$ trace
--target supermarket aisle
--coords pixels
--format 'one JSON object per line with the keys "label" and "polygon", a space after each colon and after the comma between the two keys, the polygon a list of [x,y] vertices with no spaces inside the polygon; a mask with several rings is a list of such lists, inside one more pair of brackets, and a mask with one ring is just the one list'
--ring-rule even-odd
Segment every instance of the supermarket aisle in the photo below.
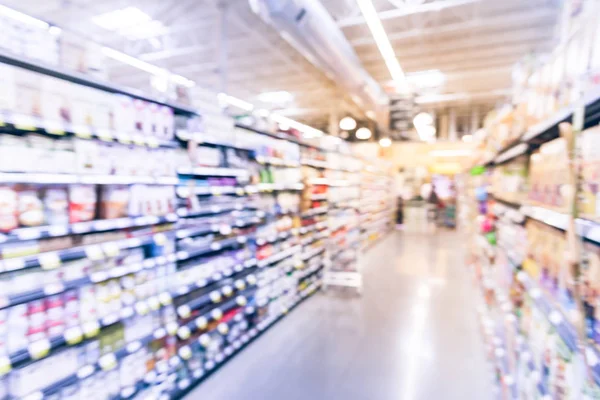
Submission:
{"label": "supermarket aisle", "polygon": [[471,300],[471,288],[462,257],[460,235],[453,233],[441,233],[431,236],[394,233],[370,250],[364,257],[365,290],[362,298],[343,299],[333,295],[318,294],[304,303],[191,393],[186,399],[237,400],[255,399],[274,400],[329,400],[333,399],[356,400],[486,400],[492,398],[491,368],[486,364]]}

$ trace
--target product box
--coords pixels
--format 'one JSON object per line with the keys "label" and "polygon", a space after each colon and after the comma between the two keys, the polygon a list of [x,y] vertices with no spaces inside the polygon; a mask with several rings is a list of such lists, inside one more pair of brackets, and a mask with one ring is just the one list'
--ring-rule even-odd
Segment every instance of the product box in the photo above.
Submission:
{"label": "product box", "polygon": [[15,72],[16,92],[19,94],[16,97],[16,105],[15,109],[21,114],[28,116],[41,116],[41,97],[42,75],[40,74],[23,69],[16,69]]}
{"label": "product box", "polygon": [[0,111],[4,110],[8,111],[12,111],[16,110],[16,103],[17,99],[16,90],[16,68],[5,64],[0,64]]}

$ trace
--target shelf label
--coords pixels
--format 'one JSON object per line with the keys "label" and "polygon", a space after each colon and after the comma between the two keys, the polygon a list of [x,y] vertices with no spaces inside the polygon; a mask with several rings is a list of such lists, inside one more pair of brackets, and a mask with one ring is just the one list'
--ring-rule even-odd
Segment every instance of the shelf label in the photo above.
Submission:
{"label": "shelf label", "polygon": [[154,137],[147,137],[146,140],[148,147],[153,148],[158,148],[159,146],[159,141]]}
{"label": "shelf label", "polygon": [[142,343],[139,341],[136,341],[129,343],[126,348],[127,352],[130,354],[132,354],[136,352],[142,347]]}
{"label": "shelf label", "polygon": [[21,130],[29,131],[33,131],[37,130],[37,123],[36,119],[30,116],[26,115],[15,115],[13,118],[13,123],[16,129]]}
{"label": "shelf label", "polygon": [[89,139],[93,136],[92,135],[90,128],[86,126],[74,126],[73,129],[73,133],[78,137],[84,139]]}
{"label": "shelf label", "polygon": [[111,325],[115,323],[119,320],[119,314],[117,313],[112,313],[103,318],[102,319],[102,324],[105,326]]}
{"label": "shelf label", "polygon": [[113,136],[111,132],[109,130],[103,129],[98,129],[96,132],[96,136],[101,140],[105,141],[110,142],[113,140]]}
{"label": "shelf label", "polygon": [[100,330],[100,326],[98,322],[96,321],[92,321],[86,323],[82,325],[83,332],[86,338],[91,338],[97,336]]}
{"label": "shelf label", "polygon": [[12,369],[11,361],[8,357],[2,356],[4,357],[0,357],[0,377],[1,377],[9,373]]}
{"label": "shelf label", "polygon": [[42,358],[46,356],[49,352],[51,347],[50,343],[48,339],[44,339],[31,343],[28,347],[28,351],[30,356],[33,360],[37,360]]}
{"label": "shelf label", "polygon": [[202,316],[200,317],[198,317],[195,321],[195,323],[198,329],[203,330],[208,326],[208,321],[206,317]]}
{"label": "shelf label", "polygon": [[59,267],[61,265],[61,261],[59,256],[57,253],[53,252],[51,253],[46,253],[39,256],[38,255],[38,260],[42,269],[47,270],[55,269]]}
{"label": "shelf label", "polygon": [[216,196],[220,196],[223,192],[222,188],[217,186],[214,186],[213,188],[212,186],[210,190],[212,194]]}
{"label": "shelf label", "polygon": [[78,370],[76,374],[79,379],[84,379],[92,375],[95,371],[95,367],[92,365],[86,365]]}
{"label": "shelf label", "polygon": [[111,242],[103,245],[102,248],[107,257],[117,257],[120,253],[120,248],[115,242]]}
{"label": "shelf label", "polygon": [[126,134],[118,134],[117,137],[117,141],[123,144],[130,144],[131,142],[132,141],[130,136]]}
{"label": "shelf label", "polygon": [[191,310],[189,306],[187,305],[183,305],[179,307],[177,311],[178,313],[181,318],[185,319],[189,318],[191,314]]}
{"label": "shelf label", "polygon": [[100,260],[104,258],[104,254],[102,250],[99,246],[95,245],[90,245],[92,246],[87,246],[85,249],[86,257],[91,260],[94,261]]}
{"label": "shelf label", "polygon": [[210,345],[211,341],[211,339],[209,335],[208,334],[204,334],[200,336],[198,340],[199,344],[206,348],[207,347]]}
{"label": "shelf label", "polygon": [[251,274],[247,276],[246,281],[251,285],[255,285],[257,281],[256,277],[252,274]]}
{"label": "shelf label", "polygon": [[54,283],[52,284],[46,285],[43,290],[45,295],[48,296],[63,292],[65,289],[64,285],[61,283]]}
{"label": "shelf label", "polygon": [[247,299],[243,296],[238,296],[236,299],[236,303],[237,305],[242,307],[246,305],[247,303]]}
{"label": "shelf label", "polygon": [[178,324],[176,322],[172,322],[168,324],[167,323],[166,329],[168,333],[170,336],[174,336],[177,332],[179,328]]}
{"label": "shelf label", "polygon": [[136,391],[136,389],[134,386],[130,386],[121,390],[120,395],[121,398],[126,399],[130,398]]}
{"label": "shelf label", "polygon": [[211,300],[213,303],[217,303],[221,301],[222,297],[220,293],[217,291],[212,291],[209,296]]}
{"label": "shelf label", "polygon": [[218,321],[222,319],[223,317],[223,312],[218,308],[216,308],[211,311],[211,317],[216,321]]}
{"label": "shelf label", "polygon": [[136,134],[132,136],[133,143],[140,146],[144,146],[145,144],[144,136],[137,134]]}
{"label": "shelf label", "polygon": [[157,245],[162,246],[166,244],[167,240],[167,238],[165,234],[163,233],[159,233],[155,235],[154,236],[154,240]]}
{"label": "shelf label", "polygon": [[227,285],[222,288],[222,292],[226,297],[230,297],[233,293],[233,288],[231,286]]}
{"label": "shelf label", "polygon": [[64,336],[63,334],[66,343],[70,345],[74,345],[80,343],[83,339],[83,333],[80,327],[73,327],[66,330],[65,329]]}
{"label": "shelf label", "polygon": [[244,281],[240,279],[241,280],[236,280],[234,284],[235,286],[238,290],[242,290],[246,288],[246,285]]}
{"label": "shelf label", "polygon": [[116,357],[114,353],[110,353],[103,356],[99,359],[98,363],[102,369],[102,370],[107,371],[114,369],[117,365],[117,361]]}
{"label": "shelf label", "polygon": [[158,298],[153,296],[147,299],[147,302],[149,306],[152,311],[157,311],[160,307],[160,303]]}
{"label": "shelf label", "polygon": [[186,346],[181,347],[178,352],[180,357],[184,360],[188,360],[191,358],[192,354],[191,348],[190,347],[186,345]]}
{"label": "shelf label", "polygon": [[149,309],[148,304],[144,301],[140,301],[135,304],[135,308],[137,313],[142,316],[146,315],[149,311]]}
{"label": "shelf label", "polygon": [[245,194],[245,190],[242,188],[237,188],[236,191],[236,195],[241,196],[243,196]]}

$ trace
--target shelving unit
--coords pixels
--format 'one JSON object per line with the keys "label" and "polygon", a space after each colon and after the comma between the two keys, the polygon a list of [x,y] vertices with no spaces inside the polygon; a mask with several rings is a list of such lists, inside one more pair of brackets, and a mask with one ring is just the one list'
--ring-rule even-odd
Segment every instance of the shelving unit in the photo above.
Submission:
{"label": "shelving unit", "polygon": [[[61,85],[77,85],[77,90],[94,89],[105,115],[72,115],[86,111],[62,109],[61,118],[27,114],[28,110],[0,110],[0,202],[14,208],[0,210],[0,397],[34,399],[62,397],[127,399],[150,394],[158,398],[180,398],[309,296],[319,290],[328,268],[354,265],[360,237],[358,221],[360,160],[334,149],[326,149],[288,134],[276,134],[237,124],[224,115],[216,116],[218,129],[210,131],[195,108],[156,98],[41,62],[1,52],[0,63],[58,79]],[[166,119],[145,112],[127,113],[131,104],[150,110],[160,109]],[[116,116],[110,124],[103,119],[111,113]],[[27,159],[39,160],[39,164],[26,164]],[[341,255],[352,255],[342,263]],[[60,107],[78,102],[75,98]]]}

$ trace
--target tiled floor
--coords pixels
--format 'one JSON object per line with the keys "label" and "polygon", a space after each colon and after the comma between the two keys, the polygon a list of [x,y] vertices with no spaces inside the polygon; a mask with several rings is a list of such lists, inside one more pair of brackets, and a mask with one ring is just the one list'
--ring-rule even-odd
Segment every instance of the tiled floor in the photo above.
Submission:
{"label": "tiled floor", "polygon": [[362,297],[343,298],[333,293],[319,293],[301,305],[188,395],[186,399],[227,400],[462,400],[492,400],[492,375],[490,366],[486,363],[476,321],[470,281],[464,265],[461,238],[458,234],[445,232],[434,235],[393,233],[366,253],[362,259],[365,287]]}

